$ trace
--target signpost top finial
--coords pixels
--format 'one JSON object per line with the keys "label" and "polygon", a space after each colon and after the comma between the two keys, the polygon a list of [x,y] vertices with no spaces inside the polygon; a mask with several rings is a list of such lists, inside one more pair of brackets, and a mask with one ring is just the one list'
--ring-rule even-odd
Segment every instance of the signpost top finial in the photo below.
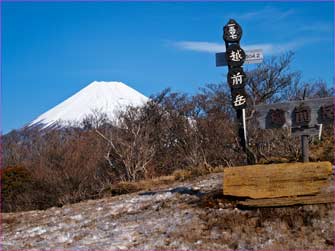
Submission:
{"label": "signpost top finial", "polygon": [[225,42],[239,42],[242,36],[242,29],[240,25],[233,19],[230,19],[227,24],[223,27],[224,33],[223,38]]}
{"label": "signpost top finial", "polygon": [[230,24],[237,24],[237,21],[236,23],[235,19],[230,18],[227,24],[227,25]]}

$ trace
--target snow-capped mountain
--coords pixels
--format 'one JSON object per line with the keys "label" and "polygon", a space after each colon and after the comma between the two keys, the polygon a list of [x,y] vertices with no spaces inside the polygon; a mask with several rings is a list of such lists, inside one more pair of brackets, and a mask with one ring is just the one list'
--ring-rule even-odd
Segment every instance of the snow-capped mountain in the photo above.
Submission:
{"label": "snow-capped mountain", "polygon": [[107,114],[109,119],[113,120],[118,112],[128,106],[140,106],[147,102],[148,98],[132,88],[121,82],[111,82],[95,81],[90,84],[75,94],[38,117],[29,124],[29,127],[38,125],[44,128],[50,127],[57,122],[61,125],[65,125],[79,123],[87,116],[97,111]]}

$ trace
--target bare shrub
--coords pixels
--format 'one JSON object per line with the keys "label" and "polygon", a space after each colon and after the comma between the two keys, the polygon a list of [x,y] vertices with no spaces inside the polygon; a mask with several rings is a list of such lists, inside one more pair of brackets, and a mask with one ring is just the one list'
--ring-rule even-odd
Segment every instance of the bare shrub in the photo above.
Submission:
{"label": "bare shrub", "polygon": [[254,70],[247,72],[247,79],[246,88],[248,93],[251,100],[252,105],[256,105],[260,103],[272,103],[280,101],[287,98],[285,96],[288,92],[291,86],[298,86],[300,82],[300,73],[290,69],[294,54],[290,52],[277,57],[273,57],[256,66]]}
{"label": "bare shrub", "polygon": [[149,133],[147,129],[146,124],[138,120],[138,112],[136,108],[129,108],[121,117],[119,124],[120,127],[115,127],[110,130],[106,136],[98,130],[96,130],[97,134],[109,143],[109,148],[105,156],[105,158],[108,162],[111,168],[116,170],[120,175],[121,180],[133,181],[142,178],[146,178],[148,172],[147,167],[153,159],[155,152],[155,148],[150,142]]}
{"label": "bare shrub", "polygon": [[199,157],[203,157],[205,165],[216,166],[220,165],[227,166],[242,164],[244,163],[242,150],[239,145],[237,134],[237,127],[235,121],[235,111],[231,108],[230,101],[230,95],[229,91],[224,84],[211,84],[200,90],[200,93],[196,95],[193,99],[195,103],[195,112],[194,117],[196,121],[197,133],[197,139],[200,144],[200,148]]}
{"label": "bare shrub", "polygon": [[[219,170],[226,167],[246,164],[246,156],[239,143],[235,113],[231,105],[230,91],[226,83],[206,85],[192,96],[174,92],[167,89],[154,96],[142,107],[128,107],[121,112],[114,121],[110,121],[107,115],[96,110],[81,123],[65,127],[56,124],[46,130],[41,130],[40,126],[13,131],[2,137],[3,167],[18,166],[26,168],[29,172],[30,185],[23,193],[13,192],[13,196],[4,196],[7,211],[38,209],[57,206],[103,196],[108,189],[121,193],[134,190],[130,182],[146,179],[151,180],[158,176],[175,174],[175,179],[181,180]],[[267,61],[248,72],[247,90],[250,97],[250,108],[256,104],[306,98],[332,96],[334,91],[321,80],[309,83],[300,83],[300,74],[289,69],[294,55],[290,53]],[[291,138],[287,130],[259,130],[255,121],[253,109],[247,109],[248,138],[250,146],[259,161],[263,163],[297,161],[300,157],[300,138]],[[333,126],[324,127],[323,140],[311,138],[311,160],[333,160]]]}

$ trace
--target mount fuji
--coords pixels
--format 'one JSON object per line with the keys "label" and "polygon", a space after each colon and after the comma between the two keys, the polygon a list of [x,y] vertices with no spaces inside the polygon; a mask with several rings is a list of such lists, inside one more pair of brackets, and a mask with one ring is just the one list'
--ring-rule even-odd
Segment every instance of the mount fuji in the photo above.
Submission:
{"label": "mount fuji", "polygon": [[121,82],[114,82],[94,81],[84,88],[75,94],[38,117],[29,124],[28,127],[41,126],[43,129],[54,126],[56,123],[61,126],[65,126],[71,124],[77,124],[83,121],[83,119],[96,111],[107,114],[108,119],[112,120],[116,118],[117,113],[129,106],[140,106],[145,104],[148,100],[148,98],[139,92]]}

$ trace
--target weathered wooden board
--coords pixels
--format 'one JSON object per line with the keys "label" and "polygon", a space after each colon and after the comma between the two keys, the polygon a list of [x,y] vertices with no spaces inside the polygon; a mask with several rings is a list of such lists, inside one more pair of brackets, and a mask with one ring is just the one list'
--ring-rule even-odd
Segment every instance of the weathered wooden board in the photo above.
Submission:
{"label": "weathered wooden board", "polygon": [[315,204],[334,203],[334,194],[332,193],[322,193],[317,195],[309,196],[285,197],[280,198],[262,199],[248,199],[244,201],[240,201],[236,204],[243,206],[248,207],[266,207],[287,206],[298,205]]}
{"label": "weathered wooden board", "polygon": [[309,128],[299,129],[301,128],[292,128],[291,133],[294,136],[300,136],[305,135],[312,136],[319,135],[320,133],[320,125],[317,125],[317,126]]}
{"label": "weathered wooden board", "polygon": [[[261,63],[263,60],[263,53],[262,49],[255,49],[257,50],[253,50],[245,51],[246,55],[246,60],[245,58],[244,64],[250,64]],[[227,66],[226,53],[227,52],[219,52],[221,53],[216,53],[216,65],[217,67],[222,66]]]}
{"label": "weathered wooden board", "polygon": [[270,123],[269,118],[269,114],[270,110],[280,109],[285,111],[285,122],[282,127],[285,128],[291,128],[295,126],[292,123],[293,112],[295,108],[302,104],[311,107],[311,116],[309,124],[310,127],[314,127],[318,124],[325,123],[332,123],[333,121],[332,119],[328,120],[324,120],[321,115],[320,108],[324,106],[333,106],[333,97],[325,97],[327,98],[322,98],[289,102],[272,104],[263,104],[255,106],[256,116],[258,122],[261,129],[270,129],[275,127]]}
{"label": "weathered wooden board", "polygon": [[256,199],[275,198],[282,197],[308,195],[313,195],[318,193],[323,189],[329,186],[329,178],[332,174],[332,166],[330,162],[313,162],[309,163],[291,163],[264,165],[257,165],[247,166],[228,168],[224,170],[223,193],[230,196],[245,197]]}

